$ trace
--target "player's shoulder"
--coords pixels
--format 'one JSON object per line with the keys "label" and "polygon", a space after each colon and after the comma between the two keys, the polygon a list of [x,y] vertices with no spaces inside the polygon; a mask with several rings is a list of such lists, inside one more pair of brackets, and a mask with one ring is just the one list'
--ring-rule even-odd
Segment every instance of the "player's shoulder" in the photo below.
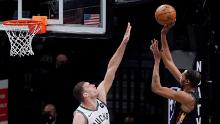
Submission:
{"label": "player's shoulder", "polygon": [[83,117],[83,113],[81,111],[75,110],[73,114],[75,118],[76,117]]}
{"label": "player's shoulder", "polygon": [[75,110],[77,111],[74,111],[73,115],[74,117],[73,118],[73,122],[78,123],[78,122],[82,122],[86,123],[87,119],[83,112],[79,111]]}

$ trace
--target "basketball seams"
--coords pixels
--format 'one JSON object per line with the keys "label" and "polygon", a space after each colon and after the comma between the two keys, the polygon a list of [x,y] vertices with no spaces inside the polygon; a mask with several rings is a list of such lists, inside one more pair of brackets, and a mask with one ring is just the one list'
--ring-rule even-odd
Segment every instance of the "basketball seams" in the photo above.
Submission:
{"label": "basketball seams", "polygon": [[166,4],[160,6],[156,9],[155,13],[155,17],[157,22],[162,25],[166,24],[170,24],[172,22],[176,19],[176,12],[175,8],[170,5]]}

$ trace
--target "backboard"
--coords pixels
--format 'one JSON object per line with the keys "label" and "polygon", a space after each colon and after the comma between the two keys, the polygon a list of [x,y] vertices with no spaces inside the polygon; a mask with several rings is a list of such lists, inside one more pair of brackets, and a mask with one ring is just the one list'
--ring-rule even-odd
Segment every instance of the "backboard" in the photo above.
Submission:
{"label": "backboard", "polygon": [[31,19],[33,15],[34,16],[47,16],[48,18],[47,32],[57,33],[78,34],[105,34],[106,32],[106,0],[9,0],[0,0],[0,22],[7,20],[18,19]]}

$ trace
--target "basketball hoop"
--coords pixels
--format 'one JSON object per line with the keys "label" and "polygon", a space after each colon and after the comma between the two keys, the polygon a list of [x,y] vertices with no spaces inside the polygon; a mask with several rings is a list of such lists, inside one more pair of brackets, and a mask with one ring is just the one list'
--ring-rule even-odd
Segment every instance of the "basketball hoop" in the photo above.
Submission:
{"label": "basketball hoop", "polygon": [[34,53],[32,49],[32,40],[36,33],[37,34],[39,32],[40,28],[42,22],[41,21],[29,20],[7,20],[9,21],[4,21],[2,24],[3,27],[8,36],[10,43],[11,47],[10,52],[10,56],[14,56],[18,55],[20,57],[27,55],[27,56],[32,55],[34,55]]}

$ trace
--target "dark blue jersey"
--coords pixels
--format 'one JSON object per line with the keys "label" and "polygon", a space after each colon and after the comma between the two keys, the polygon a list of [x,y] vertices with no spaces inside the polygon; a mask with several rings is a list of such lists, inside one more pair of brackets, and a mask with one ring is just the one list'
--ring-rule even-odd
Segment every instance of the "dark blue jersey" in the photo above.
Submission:
{"label": "dark blue jersey", "polygon": [[196,124],[197,110],[197,106],[199,99],[199,95],[197,91],[193,92],[190,93],[195,100],[196,102],[195,101],[195,106],[193,110],[191,112],[187,113],[181,110],[181,104],[176,102],[174,110],[174,114],[171,120],[171,123],[169,124]]}

